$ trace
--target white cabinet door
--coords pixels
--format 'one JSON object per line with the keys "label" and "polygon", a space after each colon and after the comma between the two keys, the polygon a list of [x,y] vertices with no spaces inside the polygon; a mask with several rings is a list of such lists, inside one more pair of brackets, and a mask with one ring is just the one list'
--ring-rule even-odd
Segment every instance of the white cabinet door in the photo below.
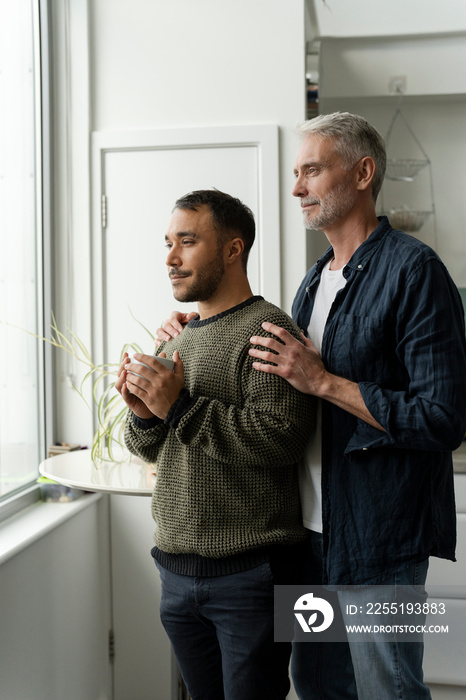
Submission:
{"label": "white cabinet door", "polygon": [[150,553],[153,542],[152,536],[155,527],[150,510],[150,498],[118,495],[111,495],[110,502],[111,557],[113,625],[115,654],[113,665],[114,700],[172,700],[172,658],[170,644],[162,626],[159,615],[160,595],[160,582],[158,573]]}
{"label": "white cabinet door", "polygon": [[[464,662],[466,618],[466,513],[458,512],[457,517],[458,538],[456,551],[457,563],[433,557],[430,558],[429,569],[426,586],[430,602],[445,603],[447,612],[443,615],[428,615],[426,625],[448,625],[449,630],[447,634],[425,634],[424,674],[428,683],[432,683],[464,686],[462,697],[466,697],[466,671]],[[455,474],[455,483],[459,497],[458,502],[463,509],[462,492],[464,474]]]}

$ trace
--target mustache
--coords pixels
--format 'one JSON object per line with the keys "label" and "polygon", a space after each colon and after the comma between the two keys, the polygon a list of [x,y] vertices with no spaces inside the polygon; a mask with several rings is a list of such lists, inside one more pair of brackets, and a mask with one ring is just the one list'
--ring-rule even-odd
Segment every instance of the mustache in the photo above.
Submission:
{"label": "mustache", "polygon": [[321,203],[319,199],[315,197],[306,197],[308,198],[303,198],[300,203],[301,207],[303,207],[309,205],[320,204]]}
{"label": "mustache", "polygon": [[171,268],[168,274],[170,279],[175,276],[178,277],[186,277],[192,274],[188,271],[181,271],[177,268]]}

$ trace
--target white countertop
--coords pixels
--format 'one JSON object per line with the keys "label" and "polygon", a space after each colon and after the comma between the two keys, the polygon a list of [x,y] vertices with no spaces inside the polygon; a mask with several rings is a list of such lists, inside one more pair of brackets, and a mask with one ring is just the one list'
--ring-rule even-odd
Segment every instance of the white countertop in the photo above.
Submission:
{"label": "white countertop", "polygon": [[154,465],[150,465],[133,456],[129,457],[122,456],[122,461],[103,461],[96,465],[92,459],[90,450],[76,450],[46,459],[40,464],[39,469],[41,474],[63,485],[87,491],[104,492],[118,494],[151,496],[154,485]]}

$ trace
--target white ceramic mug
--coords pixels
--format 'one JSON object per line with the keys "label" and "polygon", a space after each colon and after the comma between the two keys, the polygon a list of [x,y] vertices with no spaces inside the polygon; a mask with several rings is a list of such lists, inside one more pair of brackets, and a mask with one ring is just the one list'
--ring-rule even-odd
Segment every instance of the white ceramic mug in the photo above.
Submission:
{"label": "white ceramic mug", "polygon": [[[155,359],[169,369],[173,370],[174,366],[173,360],[167,358],[159,357],[155,357]],[[135,359],[133,354],[129,355],[129,359],[131,363],[136,364],[142,365],[154,371],[150,366],[145,363]],[[130,372],[133,374],[142,378],[141,376],[134,372]]]}

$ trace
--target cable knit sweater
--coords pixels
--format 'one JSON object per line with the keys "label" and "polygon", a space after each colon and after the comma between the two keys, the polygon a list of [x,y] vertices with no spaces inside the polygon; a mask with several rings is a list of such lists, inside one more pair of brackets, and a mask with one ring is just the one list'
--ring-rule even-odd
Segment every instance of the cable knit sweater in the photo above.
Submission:
{"label": "cable knit sweater", "polygon": [[251,335],[267,336],[260,324],[266,320],[282,326],[298,338],[299,330],[286,314],[260,297],[253,297],[242,304],[209,319],[193,318],[178,337],[158,347],[170,358],[177,349],[184,364],[185,386],[164,422],[158,419],[140,420],[129,410],[125,430],[125,440],[130,451],[149,462],[156,463],[157,478],[152,501],[152,513],[156,524],[154,558],[172,571],[194,575],[214,575],[248,568],[268,558],[271,546],[294,544],[306,537],[301,518],[296,467],[314,427],[315,407],[313,399],[297,391],[282,378],[255,370],[248,352]]}

